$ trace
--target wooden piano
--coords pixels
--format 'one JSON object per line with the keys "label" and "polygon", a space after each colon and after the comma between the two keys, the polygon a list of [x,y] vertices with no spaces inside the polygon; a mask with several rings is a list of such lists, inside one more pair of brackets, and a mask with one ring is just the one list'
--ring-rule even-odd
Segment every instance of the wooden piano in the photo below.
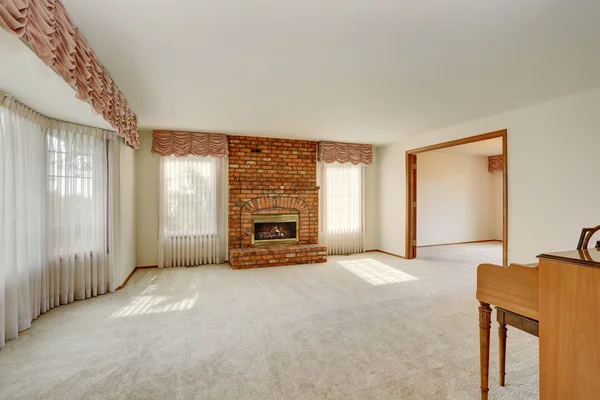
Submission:
{"label": "wooden piano", "polygon": [[600,249],[583,249],[573,251],[540,255],[538,266],[512,264],[507,267],[485,264],[479,265],[477,273],[477,290],[476,297],[480,303],[479,309],[481,376],[481,399],[488,399],[489,351],[492,305],[496,307],[499,326],[500,385],[504,386],[505,378],[506,326],[512,326],[540,337],[540,399],[545,400],[577,400],[600,399]]}

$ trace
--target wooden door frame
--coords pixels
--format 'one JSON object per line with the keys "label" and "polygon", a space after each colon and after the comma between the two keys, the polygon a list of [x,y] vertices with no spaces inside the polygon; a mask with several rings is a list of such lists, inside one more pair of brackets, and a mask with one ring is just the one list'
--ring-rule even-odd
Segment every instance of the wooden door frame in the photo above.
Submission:
{"label": "wooden door frame", "polygon": [[505,129],[479,135],[410,150],[406,152],[406,183],[407,187],[406,208],[406,229],[405,252],[406,259],[413,259],[416,257],[417,239],[416,235],[417,229],[417,207],[411,203],[416,200],[417,186],[417,161],[417,154],[486,140],[497,138],[502,138],[502,152],[504,165],[503,172],[503,265],[508,266],[508,165],[507,130]]}

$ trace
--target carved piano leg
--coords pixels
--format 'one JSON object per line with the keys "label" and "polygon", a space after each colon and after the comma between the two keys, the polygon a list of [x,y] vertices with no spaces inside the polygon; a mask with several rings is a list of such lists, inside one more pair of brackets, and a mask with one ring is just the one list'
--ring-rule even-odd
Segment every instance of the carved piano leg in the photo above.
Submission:
{"label": "carved piano leg", "polygon": [[480,301],[479,314],[480,336],[480,362],[481,384],[481,396],[482,400],[488,400],[489,385],[488,387],[489,369],[490,337],[491,323],[491,309],[489,304]]}
{"label": "carved piano leg", "polygon": [[500,377],[500,385],[505,387],[505,378],[506,348],[507,333],[507,329],[505,324],[500,323],[498,330],[499,338],[499,355]]}

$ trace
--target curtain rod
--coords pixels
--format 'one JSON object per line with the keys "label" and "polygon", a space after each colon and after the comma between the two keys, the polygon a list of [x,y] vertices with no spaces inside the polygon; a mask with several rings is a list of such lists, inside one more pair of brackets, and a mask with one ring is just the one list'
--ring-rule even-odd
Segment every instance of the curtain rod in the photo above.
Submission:
{"label": "curtain rod", "polygon": [[22,117],[39,124],[43,126],[47,125],[48,127],[53,128],[64,127],[62,128],[71,127],[75,131],[86,133],[85,131],[93,130],[97,130],[97,132],[104,132],[113,134],[117,137],[121,138],[116,131],[67,121],[51,117],[41,113],[24,103],[20,101],[15,97],[0,89],[0,106],[3,106],[9,110],[16,113]]}

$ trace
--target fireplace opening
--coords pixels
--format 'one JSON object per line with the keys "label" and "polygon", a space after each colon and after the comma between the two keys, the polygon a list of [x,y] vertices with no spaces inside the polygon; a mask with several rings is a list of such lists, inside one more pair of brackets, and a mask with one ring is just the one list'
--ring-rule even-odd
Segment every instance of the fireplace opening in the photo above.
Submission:
{"label": "fireplace opening", "polygon": [[258,246],[272,244],[296,244],[298,241],[298,215],[294,214],[288,215],[259,215],[253,217],[253,245]]}

